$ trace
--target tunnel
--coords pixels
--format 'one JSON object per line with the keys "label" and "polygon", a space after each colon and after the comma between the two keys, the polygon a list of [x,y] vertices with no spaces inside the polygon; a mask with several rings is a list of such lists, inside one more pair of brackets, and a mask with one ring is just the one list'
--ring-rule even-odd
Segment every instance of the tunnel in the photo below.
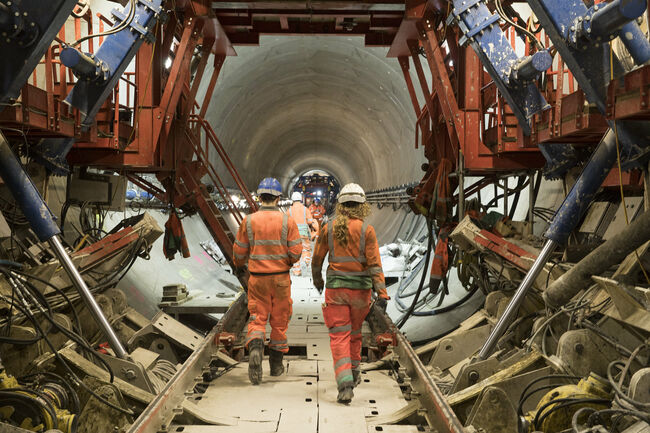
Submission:
{"label": "tunnel", "polygon": [[[423,152],[414,147],[415,118],[406,85],[397,59],[385,57],[388,49],[365,47],[363,37],[293,36],[262,36],[259,46],[237,46],[237,56],[229,58],[223,66],[206,116],[249,188],[253,191],[261,179],[268,176],[279,178],[285,191],[290,191],[297,177],[311,170],[320,170],[329,173],[343,185],[350,182],[358,183],[367,191],[415,181],[421,177],[420,165],[425,161]],[[378,227],[380,243],[392,242],[409,228],[401,224],[407,210],[375,209],[370,221]],[[219,170],[219,160],[212,163]],[[219,174],[228,177],[222,168]]]}

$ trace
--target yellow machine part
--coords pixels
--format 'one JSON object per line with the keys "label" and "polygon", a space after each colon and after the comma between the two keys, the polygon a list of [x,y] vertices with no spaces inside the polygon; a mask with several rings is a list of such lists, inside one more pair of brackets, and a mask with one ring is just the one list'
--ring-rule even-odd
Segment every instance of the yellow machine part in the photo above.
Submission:
{"label": "yellow machine part", "polygon": [[[61,408],[62,404],[57,394],[45,388],[42,392],[48,396],[53,404],[56,413],[57,429],[64,433],[75,433],[77,429],[77,415],[71,414],[68,410]],[[45,410],[40,410],[44,424],[33,425],[32,419],[27,417],[22,420],[20,427],[26,430],[35,431],[49,430],[54,428],[54,421],[49,412]],[[0,374],[0,390],[5,389],[10,389],[21,388],[21,386],[15,378],[2,371]],[[16,409],[11,406],[0,406],[0,419],[5,420],[10,419]],[[17,390],[14,392],[34,398],[41,399],[28,392]]]}
{"label": "yellow machine part", "polygon": [[[565,399],[611,399],[609,384],[599,377],[591,374],[590,376],[582,380],[576,385],[564,385],[553,389],[544,396],[539,402],[535,411],[530,412],[525,416],[529,422],[529,432],[540,431],[547,433],[562,431],[571,428],[571,424],[572,418],[575,412],[584,407],[589,407],[599,410],[609,407],[605,404],[593,403],[578,403],[567,406],[560,409],[553,409],[558,405],[563,403]],[[534,426],[533,422],[535,418],[541,419],[547,413],[549,413],[538,426]],[[559,400],[558,404],[550,404],[555,400]]]}

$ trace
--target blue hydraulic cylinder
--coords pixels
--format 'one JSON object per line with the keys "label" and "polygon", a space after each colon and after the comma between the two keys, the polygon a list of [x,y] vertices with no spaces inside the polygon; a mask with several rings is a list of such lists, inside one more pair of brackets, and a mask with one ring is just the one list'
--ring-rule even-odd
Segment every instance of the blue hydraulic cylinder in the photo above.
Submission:
{"label": "blue hydraulic cylinder", "polygon": [[623,26],[619,32],[619,36],[622,42],[625,46],[627,50],[634,60],[636,64],[641,65],[650,60],[650,42],[644,33],[636,22],[629,22]]}
{"label": "blue hydraulic cylinder", "polygon": [[[66,98],[65,102],[79,109],[84,116],[82,127],[90,127],[97,113],[116,85],[120,77],[136,54],[143,42],[148,41],[152,43],[154,36],[151,31],[164,13],[161,6],[163,0],[137,0],[135,14],[127,27],[119,32],[107,36],[93,58],[76,50],[71,51],[66,54],[67,61],[71,63],[73,69],[84,79],[80,79]],[[112,14],[116,22],[116,26],[129,19],[130,2],[124,11],[113,10]],[[91,77],[83,77],[86,72]],[[96,70],[93,76],[93,66]]]}
{"label": "blue hydraulic cylinder", "polygon": [[554,241],[558,244],[563,245],[582,217],[616,161],[616,137],[613,130],[609,129],[602,139],[571,190],[556,213],[550,226],[544,234],[546,238]]}
{"label": "blue hydraulic cylinder", "polygon": [[60,58],[62,63],[73,71],[77,77],[88,80],[105,80],[107,77],[108,69],[104,63],[94,59],[93,55],[85,54],[73,47],[68,46],[61,51]]}
{"label": "blue hydraulic cylinder", "polygon": [[55,236],[60,234],[60,230],[55,221],[49,209],[20,162],[10,148],[5,137],[0,132],[0,175],[7,186],[18,205],[29,222],[32,229],[41,241],[46,241]]}
{"label": "blue hydraulic cylinder", "polygon": [[614,33],[626,24],[642,15],[647,6],[646,0],[616,0],[610,3],[596,5],[592,8],[594,11],[587,23],[586,29],[591,29],[592,36],[608,36]]}
{"label": "blue hydraulic cylinder", "polygon": [[461,43],[469,42],[501,93],[517,118],[525,135],[531,135],[530,118],[535,114],[550,106],[534,83],[541,73],[549,68],[552,64],[551,56],[547,53],[540,52],[530,57],[519,57],[499,26],[500,16],[491,13],[484,0],[454,0],[452,13],[463,35]]}

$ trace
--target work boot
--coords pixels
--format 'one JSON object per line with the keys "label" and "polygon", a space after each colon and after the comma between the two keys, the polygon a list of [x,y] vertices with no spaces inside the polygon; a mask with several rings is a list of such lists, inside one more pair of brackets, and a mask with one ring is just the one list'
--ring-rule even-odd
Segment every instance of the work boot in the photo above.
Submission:
{"label": "work boot", "polygon": [[269,350],[269,354],[270,376],[279,376],[283,374],[285,370],[283,363],[283,352],[278,351],[271,349]]}
{"label": "work boot", "polygon": [[353,389],[354,385],[351,383],[345,385],[340,389],[338,394],[337,401],[339,403],[345,404],[349,404],[351,401],[353,397]]}
{"label": "work boot", "polygon": [[263,374],[262,367],[263,354],[264,348],[264,344],[263,340],[259,339],[255,339],[250,342],[248,346],[249,350],[249,370],[248,370],[250,382],[254,385],[257,385],[261,383]]}
{"label": "work boot", "polygon": [[361,374],[360,370],[358,370],[354,369],[353,371],[352,369],[353,378],[353,382],[355,387],[359,385],[361,381]]}

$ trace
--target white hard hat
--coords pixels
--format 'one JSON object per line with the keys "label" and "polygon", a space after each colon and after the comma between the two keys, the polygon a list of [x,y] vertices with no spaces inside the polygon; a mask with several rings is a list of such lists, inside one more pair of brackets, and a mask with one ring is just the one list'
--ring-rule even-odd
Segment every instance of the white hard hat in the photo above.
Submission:
{"label": "white hard hat", "polygon": [[361,203],[365,203],[366,201],[365,193],[361,186],[355,183],[349,183],[344,186],[339,193],[337,199],[339,203],[354,202]]}
{"label": "white hard hat", "polygon": [[302,194],[299,192],[293,192],[291,196],[291,200],[294,201],[302,201]]}

